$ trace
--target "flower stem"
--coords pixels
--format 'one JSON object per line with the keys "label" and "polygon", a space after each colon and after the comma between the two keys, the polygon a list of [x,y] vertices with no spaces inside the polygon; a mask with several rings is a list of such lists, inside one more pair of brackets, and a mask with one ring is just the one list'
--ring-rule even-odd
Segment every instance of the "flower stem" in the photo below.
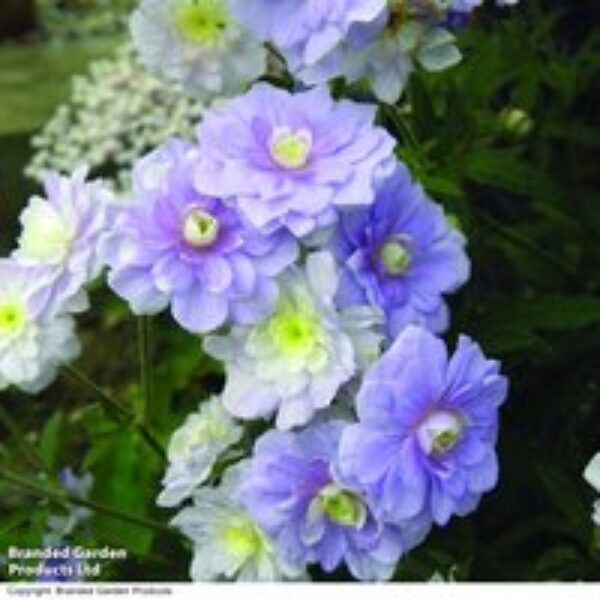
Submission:
{"label": "flower stem", "polygon": [[152,362],[152,352],[151,323],[149,317],[145,316],[138,317],[138,339],[140,366],[140,375],[143,398],[142,410],[140,412],[140,418],[142,423],[146,424],[152,422],[153,400],[153,385]]}
{"label": "flower stem", "polygon": [[58,490],[37,484],[4,469],[0,469],[0,478],[24,490],[32,495],[42,498],[63,506],[67,503],[75,504],[129,523],[159,531],[170,531],[166,525],[152,520],[125,513],[115,508],[98,503],[94,501],[83,499],[67,491]]}
{"label": "flower stem", "polygon": [[11,416],[1,403],[0,406],[0,420],[11,435],[20,449],[23,455],[31,464],[31,465],[52,476],[53,474],[43,458],[39,453],[36,447],[28,441],[26,434],[15,420]]}
{"label": "flower stem", "polygon": [[109,413],[121,420],[130,420],[131,416],[128,410],[97,385],[84,374],[74,367],[65,364],[63,371],[70,379],[89,392],[106,408]]}
{"label": "flower stem", "polygon": [[72,366],[68,365],[63,367],[63,372],[72,380],[80,386],[84,388],[102,404],[107,410],[107,414],[121,423],[126,423],[138,429],[142,436],[162,460],[165,458],[165,452],[160,443],[153,433],[145,424],[141,422],[125,407],[113,398],[92,381],[84,374]]}

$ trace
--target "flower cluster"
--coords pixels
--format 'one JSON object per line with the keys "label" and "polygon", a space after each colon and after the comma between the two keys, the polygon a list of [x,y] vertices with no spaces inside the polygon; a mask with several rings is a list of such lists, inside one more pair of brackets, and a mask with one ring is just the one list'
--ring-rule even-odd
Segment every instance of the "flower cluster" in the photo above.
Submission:
{"label": "flower cluster", "polygon": [[[445,525],[453,515],[467,515],[495,485],[499,474],[495,451],[499,407],[506,397],[507,383],[496,362],[486,359],[477,344],[463,336],[451,358],[438,334],[450,323],[446,297],[470,277],[464,238],[394,156],[394,140],[376,124],[374,107],[332,98],[325,86],[293,94],[259,83],[243,96],[207,111],[194,144],[174,139],[138,162],[134,174],[133,199],[122,205],[103,246],[110,286],[137,312],[151,314],[169,307],[175,320],[191,333],[204,334],[204,350],[223,364],[226,382],[220,396],[203,403],[173,436],[159,505],[170,507],[186,504],[172,522],[193,542],[195,552],[190,574],[195,579],[264,579],[300,577],[311,564],[330,572],[344,564],[356,579],[389,580],[401,556],[423,541],[434,524]],[[257,438],[245,423],[260,419],[273,426]]]}
{"label": "flower cluster", "polygon": [[[474,9],[483,4],[483,0],[337,0],[329,2],[309,0],[148,0],[142,0],[131,19],[131,29],[135,44],[149,68],[169,80],[181,83],[202,99],[238,93],[251,81],[267,72],[268,61],[262,42],[270,43],[285,60],[288,69],[306,85],[316,85],[341,76],[351,83],[366,79],[379,99],[393,104],[401,96],[409,76],[417,65],[430,72],[437,72],[457,64],[462,57],[452,30],[465,25]],[[519,0],[495,0],[498,6],[515,5]]]}
{"label": "flower cluster", "polygon": [[158,505],[168,508],[184,505],[172,521],[194,545],[193,580],[268,580],[304,578],[315,564],[328,573],[344,565],[357,580],[391,579],[402,556],[425,540],[431,529],[472,512],[498,481],[497,441],[499,408],[507,396],[507,379],[472,339],[461,335],[453,355],[440,337],[451,321],[447,298],[467,281],[470,271],[465,238],[395,156],[395,139],[377,123],[377,106],[332,96],[327,80],[344,74],[350,81],[368,76],[378,97],[394,102],[416,60],[431,71],[453,64],[460,57],[444,24],[452,12],[470,12],[479,2],[340,0],[328,3],[311,0],[142,0],[131,21],[134,40],[152,70],[206,98],[235,93],[264,71],[265,52],[259,40],[271,42],[284,55],[293,74],[316,87],[290,92],[261,81],[231,101],[216,103],[204,112],[195,142],[172,136],[134,163],[129,191],[117,202],[102,182],[87,181],[87,170],[78,168],[71,177],[47,175],[45,198],[33,197],[22,214],[22,232],[12,258],[0,260],[0,389],[13,384],[32,393],[43,388],[78,351],[72,315],[87,306],[86,286],[106,268],[107,284],[140,316],[169,310],[176,324],[194,336],[204,335],[204,352],[222,362],[225,382],[221,393],[201,403],[172,436]]}

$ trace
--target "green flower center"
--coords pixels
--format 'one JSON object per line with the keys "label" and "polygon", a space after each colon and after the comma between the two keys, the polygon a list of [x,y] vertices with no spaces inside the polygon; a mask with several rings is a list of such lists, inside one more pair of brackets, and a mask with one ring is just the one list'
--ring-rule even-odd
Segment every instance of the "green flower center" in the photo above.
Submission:
{"label": "green flower center", "polygon": [[26,320],[26,312],[24,306],[17,300],[10,299],[8,300],[0,301],[0,336],[5,337],[13,337],[19,335],[25,326]]}
{"label": "green flower center", "polygon": [[212,245],[218,238],[220,228],[218,219],[209,213],[199,208],[194,208],[188,212],[183,223],[183,237],[188,244],[196,248],[205,248]]}
{"label": "green flower center", "polygon": [[177,29],[186,40],[193,44],[213,46],[220,40],[223,30],[227,27],[229,20],[229,13],[224,0],[181,0],[174,12],[174,18]]}
{"label": "green flower center", "polygon": [[319,493],[318,498],[323,511],[331,521],[337,524],[348,527],[359,527],[363,525],[366,518],[366,510],[364,505],[360,499],[352,493],[345,490],[341,489],[334,484],[330,484]]}
{"label": "green flower center", "polygon": [[380,257],[386,274],[393,276],[399,276],[405,273],[411,264],[411,256],[405,244],[401,241],[397,239],[390,239],[383,244],[380,249]]}
{"label": "green flower center", "polygon": [[222,540],[225,550],[231,555],[238,558],[243,558],[251,556],[260,552],[263,547],[263,538],[253,522],[248,518],[241,514],[231,518],[229,522],[225,524],[221,531]]}
{"label": "green flower center", "polygon": [[272,317],[268,325],[268,330],[272,341],[277,350],[284,355],[303,356],[309,356],[314,349],[318,341],[319,335],[319,327],[314,315],[300,312],[294,312],[290,309],[286,309]]}
{"label": "green flower center", "polygon": [[309,131],[305,130],[294,131],[286,127],[275,129],[270,142],[270,150],[273,160],[280,166],[289,170],[295,170],[303,168],[307,165],[312,147],[312,136]]}
{"label": "green flower center", "polygon": [[417,431],[417,437],[422,448],[427,454],[442,455],[446,453],[450,450],[461,440],[464,429],[464,424],[461,418],[457,414],[444,410],[440,410],[432,413],[422,422]]}

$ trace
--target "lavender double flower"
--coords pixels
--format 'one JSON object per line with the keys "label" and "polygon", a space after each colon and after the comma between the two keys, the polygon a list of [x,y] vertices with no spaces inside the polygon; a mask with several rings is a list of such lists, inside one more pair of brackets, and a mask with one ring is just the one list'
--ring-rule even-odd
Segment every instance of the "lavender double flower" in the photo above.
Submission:
{"label": "lavender double flower", "polygon": [[342,421],[321,421],[297,433],[268,432],[257,441],[253,456],[241,486],[240,497],[248,510],[272,538],[285,561],[295,566],[317,563],[327,572],[331,572],[344,562],[356,578],[367,580],[389,579],[402,553],[421,541],[428,531],[427,525],[401,531],[384,523],[375,516],[367,499],[361,495],[360,489],[349,484],[335,468],[339,440],[348,424]]}
{"label": "lavender double flower", "polygon": [[297,258],[297,243],[285,231],[263,236],[243,221],[235,210],[219,198],[202,194],[194,187],[194,170],[200,158],[197,146],[180,140],[173,140],[142,160],[134,171],[134,201],[124,208],[104,246],[105,258],[110,267],[108,282],[116,292],[127,300],[135,314],[151,314],[159,312],[169,305],[176,321],[184,328],[194,333],[211,331],[228,321],[250,323],[268,314],[277,301],[278,291],[274,278]]}
{"label": "lavender double flower", "polygon": [[346,428],[341,440],[339,457],[341,470],[344,475],[365,488],[377,514],[401,527],[407,527],[428,517],[440,525],[445,525],[453,514],[464,515],[475,509],[483,493],[492,489],[497,484],[498,464],[495,449],[498,427],[498,409],[507,396],[507,380],[499,372],[499,363],[485,358],[477,344],[462,335],[454,355],[449,359],[444,343],[426,330],[411,326],[404,330],[395,343],[366,374],[356,402],[359,423]]}
{"label": "lavender double flower", "polygon": [[393,176],[386,180],[377,194],[375,202],[371,207],[344,215],[331,242],[331,248],[342,269],[342,274],[337,299],[342,306],[369,304],[382,310],[385,316],[389,337],[394,338],[408,324],[419,324],[439,334],[447,328],[449,318],[444,296],[460,287],[469,278],[470,264],[464,250],[465,240],[462,234],[449,224],[442,208],[428,198],[421,187],[413,182],[407,169],[399,162]]}
{"label": "lavender double flower", "polygon": [[359,23],[369,23],[384,11],[387,4],[386,0],[330,0],[326,2],[310,0],[233,0],[233,9],[239,20],[243,23],[261,39],[273,42],[290,61],[307,65],[313,65],[323,58],[343,40],[353,25]]}
{"label": "lavender double flower", "polygon": [[348,101],[334,101],[325,87],[305,92],[292,94],[265,84],[257,84],[250,92],[217,109],[207,112],[199,128],[200,146],[202,161],[197,173],[196,186],[202,193],[228,199],[255,228],[269,233],[284,227],[300,238],[335,222],[340,209],[370,204],[374,201],[376,185],[392,171],[395,141],[386,131],[374,125],[376,107]]}

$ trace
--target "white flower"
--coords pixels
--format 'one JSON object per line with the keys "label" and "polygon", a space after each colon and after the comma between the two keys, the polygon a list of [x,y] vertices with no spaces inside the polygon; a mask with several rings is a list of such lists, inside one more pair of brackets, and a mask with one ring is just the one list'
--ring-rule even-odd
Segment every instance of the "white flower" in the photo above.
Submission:
{"label": "white flower", "polygon": [[382,336],[375,331],[382,321],[379,312],[367,307],[354,308],[342,313],[337,311],[334,300],[338,284],[337,271],[333,257],[327,252],[309,254],[305,270],[293,269],[280,278],[281,292],[278,307],[268,319],[251,327],[234,327],[228,336],[205,338],[205,348],[208,353],[225,362],[227,379],[223,395],[223,404],[233,415],[245,419],[255,419],[277,413],[277,427],[283,430],[306,424],[318,409],[328,408],[342,385],[349,381],[356,372],[378,356]]}
{"label": "white flower", "polygon": [[45,270],[24,267],[9,259],[1,259],[0,264],[0,390],[14,385],[29,393],[37,393],[50,384],[55,377],[59,366],[76,358],[80,351],[79,343],[75,335],[73,317],[59,312],[53,297],[47,293]]}
{"label": "white flower", "polygon": [[44,180],[47,198],[33,197],[21,214],[22,231],[18,241],[18,247],[13,254],[14,259],[25,266],[44,267],[49,294],[57,296],[59,301],[67,301],[77,297],[83,290],[84,286],[99,275],[102,265],[98,251],[100,238],[107,230],[114,206],[112,194],[99,182],[86,182],[87,169],[79,168],[71,177],[63,177],[56,173],[49,173]]}
{"label": "white flower", "polygon": [[256,523],[242,507],[237,498],[239,482],[243,474],[244,464],[239,464],[227,470],[219,488],[209,487],[198,489],[194,495],[194,505],[183,509],[170,523],[179,528],[194,544],[194,556],[191,568],[191,576],[194,581],[231,580],[254,581],[273,581],[299,577],[300,573],[291,569],[280,562],[271,543]]}
{"label": "white flower", "polygon": [[[583,475],[586,481],[600,494],[600,452],[598,452],[587,465]],[[593,506],[592,520],[596,526],[600,527],[600,499],[598,499]]]}
{"label": "white flower", "polygon": [[199,411],[189,415],[185,422],[173,435],[169,444],[168,455],[170,464],[162,482],[164,489],[156,501],[160,506],[167,507],[175,506],[190,496],[198,486],[205,482],[219,456],[232,445],[239,441],[242,435],[242,429],[224,408],[220,399],[215,397],[209,401],[200,404]]}
{"label": "white flower", "polygon": [[142,0],[138,8],[132,15],[130,26],[134,42],[149,70],[170,81],[181,83],[191,92],[203,99],[215,97],[222,94],[233,95],[239,92],[244,85],[262,75],[266,69],[266,52],[263,46],[249,35],[233,18],[228,0]]}
{"label": "white flower", "polygon": [[593,510],[592,519],[594,523],[597,527],[600,527],[600,499],[596,501],[595,501],[593,505]]}

